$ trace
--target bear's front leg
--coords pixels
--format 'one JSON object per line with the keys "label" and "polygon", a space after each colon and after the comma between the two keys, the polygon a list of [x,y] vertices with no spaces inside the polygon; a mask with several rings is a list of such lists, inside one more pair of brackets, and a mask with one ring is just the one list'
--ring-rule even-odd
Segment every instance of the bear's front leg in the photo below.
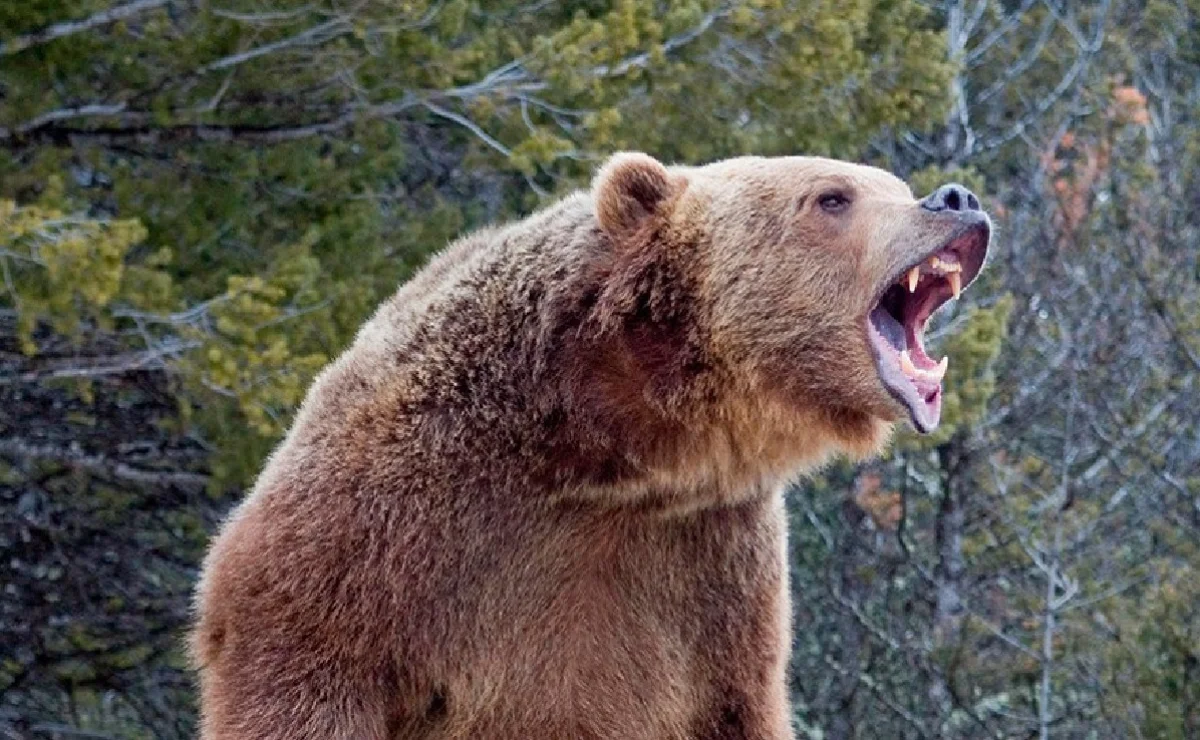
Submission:
{"label": "bear's front leg", "polygon": [[[786,521],[781,493],[775,492],[729,507],[724,507],[696,515],[682,551],[695,575],[687,608],[691,611],[685,623],[690,626],[700,701],[690,737],[699,740],[789,740],[793,738],[787,689],[787,669],[791,644],[791,618],[787,576]],[[686,572],[681,565],[675,572]]]}

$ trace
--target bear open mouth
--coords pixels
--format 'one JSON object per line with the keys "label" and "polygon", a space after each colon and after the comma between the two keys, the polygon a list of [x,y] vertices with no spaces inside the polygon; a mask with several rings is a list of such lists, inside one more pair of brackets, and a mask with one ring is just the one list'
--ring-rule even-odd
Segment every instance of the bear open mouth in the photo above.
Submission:
{"label": "bear open mouth", "polygon": [[868,316],[867,333],[881,379],[891,394],[909,410],[914,427],[923,434],[933,431],[939,423],[942,399],[942,382],[948,366],[948,357],[937,361],[929,357],[923,345],[924,328],[930,316],[952,297],[957,298],[963,288],[974,280],[985,259],[990,229],[986,221],[976,223],[919,261],[905,268],[884,291]]}

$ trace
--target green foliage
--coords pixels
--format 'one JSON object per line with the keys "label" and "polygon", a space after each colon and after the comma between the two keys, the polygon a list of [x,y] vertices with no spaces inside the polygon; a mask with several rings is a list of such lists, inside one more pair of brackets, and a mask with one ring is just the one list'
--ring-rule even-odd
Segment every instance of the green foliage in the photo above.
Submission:
{"label": "green foliage", "polygon": [[[111,322],[107,310],[122,292],[126,253],[144,238],[147,230],[135,219],[105,220],[71,216],[52,206],[34,206],[19,208],[12,200],[0,200],[0,265],[9,300],[19,311],[19,339],[25,352],[32,354],[37,350],[32,339],[33,329],[41,322],[48,323],[57,332],[78,338],[85,323],[104,325]],[[58,189],[52,182],[51,192]]]}
{"label": "green foliage", "polygon": [[[267,449],[281,435],[313,376],[329,360],[327,353],[312,349],[336,334],[330,307],[333,297],[323,293],[321,264],[311,256],[312,238],[289,250],[281,250],[276,262],[265,271],[268,277],[228,275],[225,290],[205,303],[178,314],[153,313],[153,309],[173,306],[176,286],[168,271],[170,253],[160,249],[137,261],[129,260],[130,251],[145,239],[148,231],[136,220],[91,219],[40,206],[18,208],[12,201],[0,201],[0,256],[6,284],[12,287],[7,297],[17,311],[18,339],[27,355],[38,353],[32,332],[41,324],[78,342],[85,334],[139,325],[149,354],[163,343],[157,339],[163,326],[172,330],[173,374],[180,380],[181,402],[208,398],[205,411],[192,420],[203,431],[228,431],[235,418],[238,432],[223,436],[235,444],[219,447],[213,462],[215,492],[225,483],[245,480],[255,471]],[[292,326],[302,318],[303,330]]]}
{"label": "green foliage", "polygon": [[1101,617],[1114,636],[1103,655],[1106,677],[1119,689],[1113,713],[1147,737],[1178,740],[1194,737],[1200,726],[1200,683],[1196,681],[1200,665],[1200,594],[1193,569],[1165,562],[1155,564],[1161,581],[1141,599],[1121,604],[1123,610],[1107,609],[1112,618]]}

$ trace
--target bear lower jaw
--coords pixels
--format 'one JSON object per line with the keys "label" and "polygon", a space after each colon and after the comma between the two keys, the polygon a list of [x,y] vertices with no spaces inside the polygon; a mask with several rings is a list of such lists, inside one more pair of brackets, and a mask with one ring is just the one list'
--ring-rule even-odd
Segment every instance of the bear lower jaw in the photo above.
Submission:
{"label": "bear lower jaw", "polygon": [[[905,331],[896,320],[881,308],[877,307],[869,315],[867,331],[872,352],[880,379],[890,395],[906,409],[913,427],[921,433],[931,433],[939,425],[942,399],[941,381],[948,364],[945,359],[931,368],[918,368],[913,363],[904,337]],[[923,356],[923,350],[917,350]]]}

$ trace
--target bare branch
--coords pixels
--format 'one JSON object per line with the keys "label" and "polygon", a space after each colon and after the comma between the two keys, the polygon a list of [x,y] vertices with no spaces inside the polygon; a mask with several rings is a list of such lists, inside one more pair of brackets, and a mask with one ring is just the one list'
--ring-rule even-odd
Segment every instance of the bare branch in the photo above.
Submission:
{"label": "bare branch", "polygon": [[53,122],[69,120],[76,118],[86,118],[102,116],[111,116],[119,114],[126,110],[127,104],[123,102],[110,104],[102,103],[97,103],[53,110],[39,115],[10,131],[0,126],[0,139],[23,135],[30,131],[43,127]]}
{"label": "bare branch", "polygon": [[425,101],[421,104],[433,114],[454,122],[466,128],[487,145],[507,158],[511,156],[511,150],[502,143],[497,140],[468,118],[452,111],[447,110],[429,101]]}
{"label": "bare branch", "polygon": [[1017,61],[1007,66],[1003,74],[993,83],[976,97],[975,104],[979,105],[989,100],[997,94],[1004,91],[1012,81],[1022,74],[1041,57],[1045,47],[1049,40],[1054,28],[1054,17],[1048,13],[1043,20],[1039,29],[1038,36]]}
{"label": "bare branch", "polygon": [[823,654],[822,658],[827,665],[841,675],[855,680],[867,688],[890,710],[908,722],[923,737],[933,737],[928,729],[920,719],[888,697],[876,681],[869,675],[858,670],[853,670],[845,666],[827,654]]}
{"label": "bare branch", "polygon": [[47,43],[57,39],[72,35],[128,18],[167,5],[171,0],[136,0],[127,4],[99,12],[85,19],[58,23],[32,33],[17,37],[5,43],[0,43],[0,57],[13,55],[29,48]]}
{"label": "bare branch", "polygon": [[[337,132],[364,121],[394,117],[420,104],[419,98],[409,95],[396,100],[369,106],[355,105],[328,119],[306,123],[267,125],[234,124],[230,125],[184,124],[153,125],[149,122],[123,126],[84,128],[59,127],[48,124],[19,133],[0,129],[0,142],[8,141],[17,145],[40,141],[64,145],[76,140],[116,143],[134,138],[211,141],[238,141],[248,143],[277,143]],[[149,118],[148,114],[134,114],[140,117]]]}
{"label": "bare branch", "polygon": [[337,18],[313,27],[293,36],[237,53],[207,64],[200,68],[199,74],[227,69],[290,47],[321,45],[350,31],[352,27],[348,20],[341,18]]}
{"label": "bare branch", "polygon": [[116,736],[110,734],[81,729],[62,724],[50,723],[38,723],[30,727],[30,731],[41,734],[44,733],[53,736],[60,736],[86,738],[93,740],[116,740]]}
{"label": "bare branch", "polygon": [[138,467],[101,455],[88,455],[75,445],[68,447],[33,443],[12,437],[0,439],[0,455],[18,458],[27,458],[56,461],[74,467],[144,485],[197,487],[207,485],[208,476],[199,473],[153,470]]}
{"label": "bare branch", "polygon": [[164,360],[200,346],[198,341],[180,341],[176,340],[162,344],[152,349],[98,358],[94,358],[85,364],[81,364],[76,359],[69,362],[56,362],[54,366],[17,374],[12,376],[0,376],[0,386],[75,378],[92,378],[123,374],[136,371],[152,369],[159,370],[166,368]]}
{"label": "bare branch", "polygon": [[305,5],[299,8],[288,11],[263,12],[257,13],[242,13],[220,8],[213,8],[211,11],[214,16],[245,23],[270,23],[284,21],[289,21],[302,16],[312,11],[314,6],[310,5]]}
{"label": "bare branch", "polygon": [[968,67],[972,66],[977,60],[1008,33],[1014,29],[1020,21],[1024,14],[1037,0],[1023,0],[1022,5],[1017,8],[1007,15],[1004,22],[990,33],[974,48],[967,52],[964,62]]}
{"label": "bare branch", "polygon": [[1073,89],[1077,79],[1090,65],[1093,58],[1102,48],[1107,21],[1110,0],[1103,0],[1099,5],[1093,31],[1093,38],[1089,41],[1082,38],[1074,24],[1063,24],[1070,29],[1080,46],[1080,52],[1075,61],[1053,89],[1038,101],[1018,120],[1005,131],[993,137],[981,145],[980,149],[984,151],[997,148],[1022,135],[1030,124],[1045,113],[1069,91]]}
{"label": "bare branch", "polygon": [[[729,15],[730,9],[721,9],[705,16],[696,26],[665,41],[662,46],[662,53],[666,54],[690,43],[699,37],[705,32],[717,21]],[[621,76],[636,68],[644,68],[649,63],[651,56],[650,52],[643,52],[626,58],[614,66],[601,65],[593,68],[591,72],[594,76],[601,77]]]}
{"label": "bare branch", "polygon": [[[128,111],[125,103],[98,103],[48,112],[8,129],[0,128],[0,144],[19,146],[39,142],[64,145],[76,140],[113,143],[132,138],[276,143],[338,132],[364,121],[395,117],[421,106],[441,117],[467,127],[489,146],[508,156],[506,147],[469,120],[439,104],[449,100],[467,101],[487,95],[498,96],[502,101],[519,102],[525,95],[546,90],[551,85],[527,71],[525,58],[511,60],[472,84],[443,90],[411,90],[386,103],[349,105],[321,120],[272,125],[238,124],[156,124],[156,117],[147,111]],[[228,69],[287,48],[323,43],[347,32],[352,25],[341,16],[286,39],[228,56],[201,67],[200,74]],[[696,26],[664,41],[660,50],[667,54],[693,42],[731,12],[726,8],[707,14]],[[614,65],[599,65],[587,71],[592,77],[619,77],[649,64],[652,52],[646,51],[629,56]],[[61,121],[119,115],[116,125],[78,128],[58,125]],[[212,102],[198,108],[173,111],[174,116],[183,117],[213,110]]]}

